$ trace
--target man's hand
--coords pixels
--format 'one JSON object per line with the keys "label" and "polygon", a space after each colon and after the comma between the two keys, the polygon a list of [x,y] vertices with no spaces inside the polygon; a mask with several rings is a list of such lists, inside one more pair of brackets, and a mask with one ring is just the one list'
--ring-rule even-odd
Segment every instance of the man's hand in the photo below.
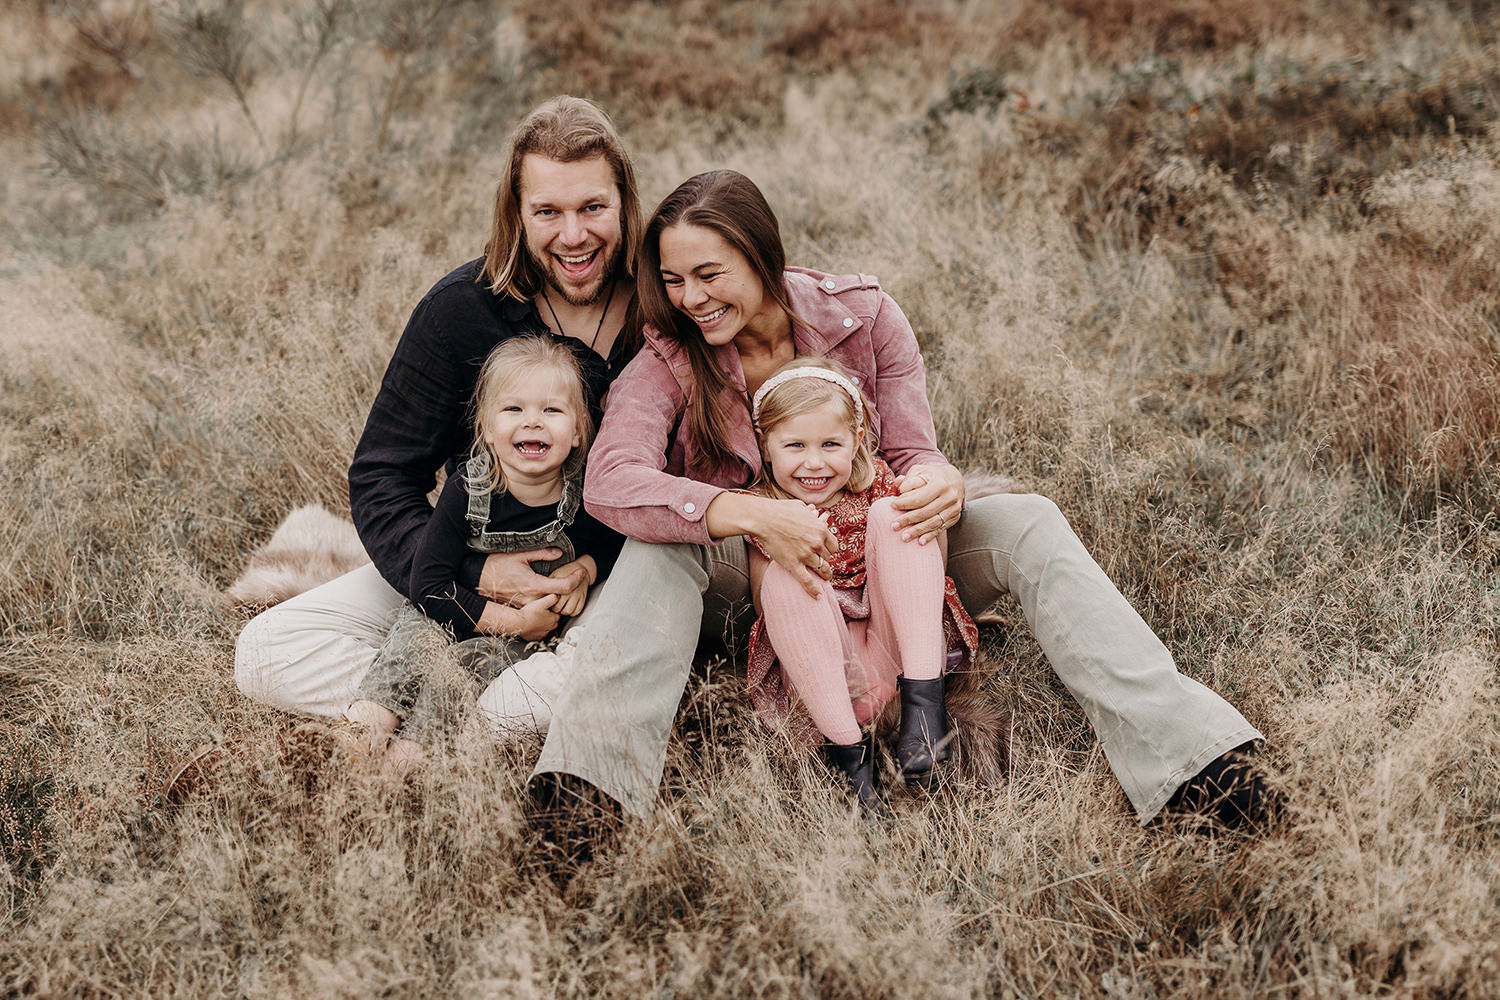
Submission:
{"label": "man's hand", "polygon": [[580,585],[587,586],[588,573],[581,566],[566,576],[547,576],[536,573],[529,564],[534,560],[558,559],[563,552],[555,547],[525,552],[491,554],[486,558],[477,590],[481,596],[501,604],[524,603],[539,595],[551,595],[559,597],[570,593]]}
{"label": "man's hand", "polygon": [[915,465],[898,479],[899,495],[893,504],[901,514],[892,526],[907,541],[914,539],[920,544],[924,544],[955,524],[963,511],[965,491],[962,475],[953,465]]}

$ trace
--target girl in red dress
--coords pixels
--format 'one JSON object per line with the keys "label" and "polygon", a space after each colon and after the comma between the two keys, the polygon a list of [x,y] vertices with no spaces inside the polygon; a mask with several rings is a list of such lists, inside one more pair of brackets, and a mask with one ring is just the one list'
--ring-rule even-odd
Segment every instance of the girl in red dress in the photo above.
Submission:
{"label": "girl in red dress", "polygon": [[866,813],[881,810],[874,777],[874,734],[860,735],[899,691],[902,715],[895,754],[905,782],[927,785],[949,753],[943,670],[950,649],[974,656],[978,629],[960,604],[953,581],[944,575],[944,538],[931,545],[902,538],[891,503],[900,481],[876,455],[871,410],[861,391],[834,361],[804,356],[788,363],[765,381],[753,397],[752,416],[764,463],[753,490],[774,497],[799,499],[817,509],[840,541],[839,552],[823,566],[816,597],[766,554],[753,537],[749,551],[751,587],[760,616],[752,631],[749,674],[750,693],[758,713],[769,724],[802,741],[823,736],[825,751]]}

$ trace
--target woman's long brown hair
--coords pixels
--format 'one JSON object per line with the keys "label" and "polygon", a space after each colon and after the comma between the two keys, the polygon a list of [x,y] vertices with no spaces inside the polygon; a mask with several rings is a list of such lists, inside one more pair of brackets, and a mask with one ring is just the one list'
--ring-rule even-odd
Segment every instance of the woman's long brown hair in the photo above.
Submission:
{"label": "woman's long brown hair", "polygon": [[777,219],[758,187],[744,175],[732,170],[717,170],[693,176],[680,185],[659,204],[645,228],[637,284],[637,295],[643,321],[680,346],[688,357],[695,384],[687,418],[687,432],[695,450],[700,473],[732,469],[741,461],[729,443],[724,402],[732,393],[727,376],[716,366],[697,324],[671,305],[661,274],[660,239],[663,230],[678,224],[698,226],[715,232],[746,257],[765,294],[784,309],[793,322],[802,322],[792,309],[784,284],[785,256]]}

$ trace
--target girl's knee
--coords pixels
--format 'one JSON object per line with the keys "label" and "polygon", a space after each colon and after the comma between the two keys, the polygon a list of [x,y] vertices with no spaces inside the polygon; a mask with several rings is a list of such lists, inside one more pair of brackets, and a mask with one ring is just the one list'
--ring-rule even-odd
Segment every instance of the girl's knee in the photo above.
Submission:
{"label": "girl's knee", "polygon": [[796,603],[810,602],[814,599],[807,593],[800,582],[786,569],[779,564],[773,562],[768,565],[762,578],[760,590],[760,598],[762,602],[768,601],[784,604],[789,602]]}
{"label": "girl's knee", "polygon": [[905,529],[893,526],[902,513],[895,507],[895,497],[884,497],[871,504],[866,523],[866,543],[878,546],[888,542],[901,543],[900,532]]}
{"label": "girl's knee", "polygon": [[817,621],[825,624],[830,619],[843,622],[836,594],[831,584],[819,578],[815,578],[818,589],[817,595],[809,594],[802,584],[791,572],[772,562],[763,576],[759,593],[760,611],[766,618],[780,623]]}
{"label": "girl's knee", "polygon": [[883,497],[872,502],[868,519],[873,525],[877,523],[888,530],[891,522],[901,513],[895,507],[896,497]]}

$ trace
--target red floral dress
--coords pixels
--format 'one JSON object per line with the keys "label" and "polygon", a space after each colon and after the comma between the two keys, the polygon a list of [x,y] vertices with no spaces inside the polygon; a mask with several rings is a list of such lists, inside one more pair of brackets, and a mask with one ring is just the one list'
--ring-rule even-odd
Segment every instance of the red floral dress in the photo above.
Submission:
{"label": "red floral dress", "polygon": [[[831,583],[846,621],[869,620],[870,608],[866,593],[865,544],[867,518],[872,502],[898,493],[895,476],[883,461],[875,460],[875,481],[863,492],[849,493],[827,509],[828,523],[840,540],[840,551],[830,560],[833,572]],[[784,675],[762,619],[758,617],[751,632],[747,678],[752,703],[763,721],[773,729],[782,730],[796,742],[815,743],[822,738]],[[978,628],[962,606],[952,579],[945,576],[943,621],[945,646],[948,650],[964,649],[971,663],[977,654]],[[850,676],[852,698],[866,688],[866,678]],[[758,540],[749,535],[748,541],[765,554]],[[896,690],[892,676],[887,690]]]}

